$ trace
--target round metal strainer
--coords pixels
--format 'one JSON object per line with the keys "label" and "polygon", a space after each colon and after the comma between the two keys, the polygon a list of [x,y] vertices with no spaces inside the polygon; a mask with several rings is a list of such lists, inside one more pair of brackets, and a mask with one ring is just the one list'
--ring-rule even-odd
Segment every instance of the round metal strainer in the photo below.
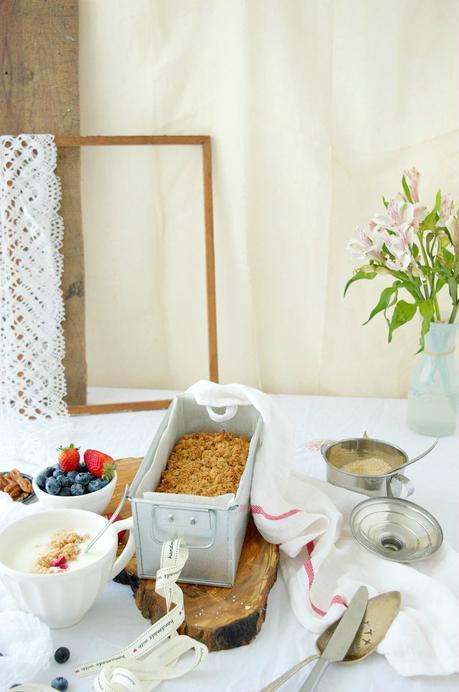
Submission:
{"label": "round metal strainer", "polygon": [[422,507],[405,499],[378,497],[366,500],[355,507],[350,515],[350,525],[353,536],[362,546],[386,559],[399,562],[411,562],[426,558],[432,554],[441,546],[443,539],[442,529],[435,517]]}

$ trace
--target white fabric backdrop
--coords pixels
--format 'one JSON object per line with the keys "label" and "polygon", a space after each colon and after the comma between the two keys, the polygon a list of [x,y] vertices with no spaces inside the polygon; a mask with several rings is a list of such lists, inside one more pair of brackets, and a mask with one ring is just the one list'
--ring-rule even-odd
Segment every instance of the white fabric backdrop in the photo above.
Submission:
{"label": "white fabric backdrop", "polygon": [[[380,196],[397,192],[402,169],[415,164],[424,174],[420,190],[432,199],[437,186],[459,198],[459,2],[452,0],[155,0],[81,0],[81,121],[83,134],[209,134],[213,137],[215,225],[221,381],[240,381],[274,392],[391,396],[404,396],[417,347],[417,324],[402,329],[388,346],[383,319],[361,328],[382,287],[376,282],[355,286],[344,301],[341,290],[354,265],[344,249],[357,223],[364,223],[380,205]],[[86,246],[89,380],[92,385],[183,387],[207,374],[200,155],[197,149],[83,152],[83,210]]]}

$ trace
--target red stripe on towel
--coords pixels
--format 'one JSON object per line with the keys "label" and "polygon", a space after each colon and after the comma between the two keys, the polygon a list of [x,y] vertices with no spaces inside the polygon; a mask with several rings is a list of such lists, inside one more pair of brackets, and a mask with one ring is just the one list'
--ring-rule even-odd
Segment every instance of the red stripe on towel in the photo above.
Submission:
{"label": "red stripe on towel", "polygon": [[[314,541],[310,541],[306,546],[308,556],[304,564],[304,568],[308,579],[309,590],[311,590],[315,577],[311,556],[315,546]],[[336,603],[342,604],[346,607],[348,606],[346,599],[340,595],[334,595],[330,602],[330,607]],[[318,615],[325,616],[327,611],[324,611],[313,603],[309,594],[309,601],[312,608]]]}
{"label": "red stripe on towel", "polygon": [[[272,515],[268,513],[259,505],[252,505],[251,510],[253,514],[261,514],[265,519],[276,521],[288,518],[300,512],[302,510],[295,508],[279,515]],[[314,582],[315,576],[311,556],[315,546],[314,540],[307,543],[306,548],[308,555],[304,565],[308,581],[309,589],[310,591]],[[334,604],[341,604],[347,607],[348,603],[344,597],[338,594],[332,597],[329,608]],[[327,611],[323,610],[314,604],[309,596],[310,605],[314,611],[321,616],[325,616]]]}
{"label": "red stripe on towel", "polygon": [[288,511],[282,514],[278,515],[272,515],[266,512],[261,506],[257,505],[252,505],[251,508],[253,514],[261,514],[264,518],[275,521],[285,519],[296,514],[300,512],[300,510],[295,508]]}

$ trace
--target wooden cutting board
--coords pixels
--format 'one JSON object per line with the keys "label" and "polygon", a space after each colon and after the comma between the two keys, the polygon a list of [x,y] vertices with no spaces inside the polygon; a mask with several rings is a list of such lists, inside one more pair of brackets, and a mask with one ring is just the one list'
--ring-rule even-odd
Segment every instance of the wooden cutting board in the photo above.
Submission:
{"label": "wooden cutting board", "polygon": [[[250,519],[242,551],[235,583],[232,588],[227,588],[179,583],[184,593],[185,621],[180,629],[180,633],[188,635],[206,644],[210,651],[229,649],[247,644],[257,635],[265,618],[267,598],[270,590],[276,579],[279,557],[278,547],[265,542]],[[151,579],[139,579],[137,575],[137,565],[134,557],[116,581],[130,585],[134,593],[137,606],[144,616],[154,622],[165,614],[165,602],[154,590],[155,582]],[[117,460],[118,481],[116,490],[107,511],[113,511],[121,497],[125,484],[131,482],[142,459],[131,459]],[[124,517],[130,516],[130,506],[128,502],[120,516]]]}

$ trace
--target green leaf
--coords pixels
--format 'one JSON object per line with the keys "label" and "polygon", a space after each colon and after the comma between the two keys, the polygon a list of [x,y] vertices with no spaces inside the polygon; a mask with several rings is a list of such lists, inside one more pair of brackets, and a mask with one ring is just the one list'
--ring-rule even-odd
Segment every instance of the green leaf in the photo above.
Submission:
{"label": "green leaf", "polygon": [[402,186],[405,193],[405,195],[407,199],[410,203],[414,203],[413,202],[411,195],[411,192],[407,183],[406,180],[405,176],[403,176],[402,179]]}
{"label": "green leaf", "polygon": [[454,246],[454,243],[451,235],[450,232],[447,227],[443,226],[440,226],[436,228],[440,231],[443,231],[447,236],[450,243],[450,244]]}
{"label": "green leaf", "polygon": [[458,285],[455,277],[450,277],[448,281],[448,284],[449,292],[454,306],[458,303]]}
{"label": "green leaf", "polygon": [[386,200],[384,196],[382,196],[382,200],[385,207],[387,209],[389,205],[389,202]]}
{"label": "green leaf", "polygon": [[436,294],[438,294],[448,281],[444,276],[439,276],[437,280],[435,291]]}
{"label": "green leaf", "polygon": [[425,218],[420,225],[420,230],[422,231],[434,228],[436,223],[438,219],[438,214],[436,210],[436,208],[434,208]]}
{"label": "green leaf", "polygon": [[370,272],[358,271],[357,273],[353,275],[349,281],[346,284],[344,291],[344,295],[345,297],[347,291],[351,284],[359,280],[365,279],[370,280],[375,278],[377,274],[376,272]]}
{"label": "green leaf", "polygon": [[417,310],[417,303],[409,303],[403,300],[400,300],[395,307],[390,323],[388,341],[391,342],[393,333],[397,328],[410,321],[414,316]]}
{"label": "green leaf", "polygon": [[394,293],[396,294],[399,285],[397,281],[397,283],[391,286],[384,289],[381,293],[379,301],[376,306],[372,310],[368,319],[364,324],[364,325],[368,323],[376,314],[385,310],[390,306]]}
{"label": "green leaf", "polygon": [[434,314],[434,304],[432,299],[426,299],[421,301],[419,305],[419,310],[422,317],[423,318],[421,326],[420,343],[420,348],[418,352],[422,351],[424,348],[424,336],[428,333]]}
{"label": "green leaf", "polygon": [[411,283],[408,281],[405,281],[401,282],[401,287],[402,287],[417,301],[418,301],[420,296],[419,291],[417,291],[415,286]]}
{"label": "green leaf", "polygon": [[442,191],[438,190],[436,196],[436,201],[435,208],[434,210],[438,213],[440,212],[441,204],[442,201],[441,192]]}
{"label": "green leaf", "polygon": [[452,269],[454,265],[455,256],[449,251],[445,248],[443,248],[442,251],[442,257],[444,261],[444,264],[447,268],[452,270]]}

